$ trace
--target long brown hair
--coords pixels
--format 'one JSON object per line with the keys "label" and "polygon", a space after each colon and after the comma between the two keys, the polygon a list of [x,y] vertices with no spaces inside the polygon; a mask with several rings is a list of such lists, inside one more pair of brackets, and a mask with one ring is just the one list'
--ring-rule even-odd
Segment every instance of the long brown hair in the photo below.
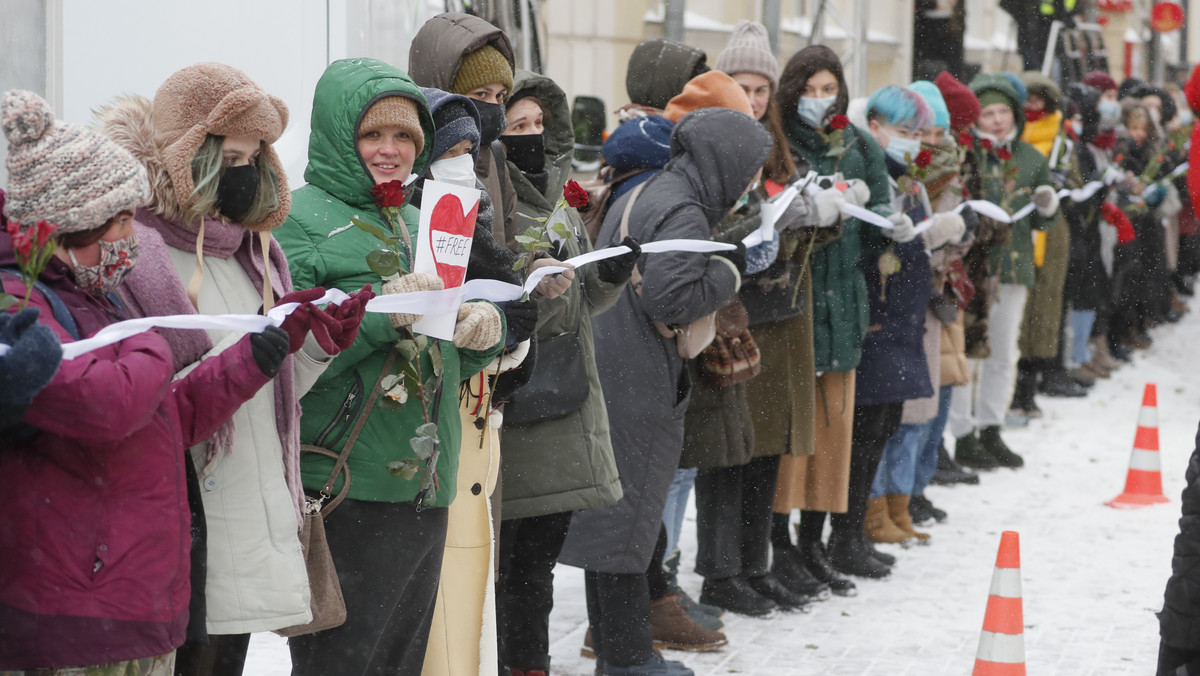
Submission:
{"label": "long brown hair", "polygon": [[840,58],[832,49],[823,45],[811,45],[800,50],[789,59],[780,78],[779,99],[778,103],[782,113],[792,117],[798,117],[797,106],[807,83],[812,76],[823,70],[828,70],[838,81],[839,89],[835,103],[829,115],[845,114],[848,106],[849,95]]}
{"label": "long brown hair", "polygon": [[765,119],[765,126],[772,136],[772,148],[763,169],[765,177],[781,185],[791,182],[796,172],[796,168],[789,142],[783,128],[781,115],[776,93],[773,89],[768,104]]}

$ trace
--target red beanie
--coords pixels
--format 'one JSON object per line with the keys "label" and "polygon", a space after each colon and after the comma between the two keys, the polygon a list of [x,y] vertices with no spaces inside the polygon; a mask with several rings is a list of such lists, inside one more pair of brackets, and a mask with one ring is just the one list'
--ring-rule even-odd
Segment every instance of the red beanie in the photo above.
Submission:
{"label": "red beanie", "polygon": [[1118,85],[1114,78],[1105,71],[1095,70],[1086,74],[1082,79],[1082,83],[1097,89],[1103,92],[1111,90],[1118,90]]}
{"label": "red beanie", "polygon": [[968,129],[979,117],[981,110],[980,102],[974,93],[965,85],[948,72],[943,71],[935,78],[934,83],[941,93],[949,112],[952,129],[956,132],[962,132]]}

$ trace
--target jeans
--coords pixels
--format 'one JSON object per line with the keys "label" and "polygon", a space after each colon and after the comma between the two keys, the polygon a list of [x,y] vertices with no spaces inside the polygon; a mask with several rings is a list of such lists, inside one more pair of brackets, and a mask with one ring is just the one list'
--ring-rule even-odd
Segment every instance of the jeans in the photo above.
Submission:
{"label": "jeans", "polygon": [[902,424],[896,432],[887,440],[882,457],[869,494],[869,498],[878,498],[887,495],[911,495],[915,479],[915,468],[917,456],[925,446],[933,420],[924,423],[914,424]]}
{"label": "jeans", "polygon": [[1096,318],[1096,310],[1074,310],[1070,312],[1073,335],[1072,360],[1075,364],[1080,365],[1090,362],[1091,358],[1088,343],[1091,336],[1092,327]]}
{"label": "jeans", "polygon": [[923,448],[919,450],[916,458],[912,496],[921,496],[937,471],[938,461],[938,450],[943,441],[943,434],[945,430],[953,392],[953,386],[947,385],[940,388],[939,393],[938,415],[933,419]]}
{"label": "jeans", "polygon": [[698,468],[676,469],[674,478],[669,488],[667,498],[662,517],[663,522],[667,530],[667,540],[666,555],[669,556],[676,550],[682,529],[689,496],[698,472]]}

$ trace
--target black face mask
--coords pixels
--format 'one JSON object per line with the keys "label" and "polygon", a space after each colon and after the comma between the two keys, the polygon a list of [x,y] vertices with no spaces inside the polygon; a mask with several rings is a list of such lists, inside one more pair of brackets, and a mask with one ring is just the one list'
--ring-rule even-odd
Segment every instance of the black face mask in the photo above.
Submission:
{"label": "black face mask", "polygon": [[545,147],[543,134],[529,134],[527,135],[503,135],[500,139],[505,146],[507,159],[515,165],[525,175],[542,173],[545,169]]}
{"label": "black face mask", "polygon": [[252,163],[247,165],[225,168],[218,184],[216,205],[221,214],[232,221],[240,223],[253,204],[257,194],[259,183],[259,171],[257,166]]}
{"label": "black face mask", "polygon": [[505,114],[505,108],[499,104],[487,103],[476,100],[472,100],[479,114],[481,122],[480,132],[481,140],[481,146],[487,146],[499,138],[507,127],[507,122]]}

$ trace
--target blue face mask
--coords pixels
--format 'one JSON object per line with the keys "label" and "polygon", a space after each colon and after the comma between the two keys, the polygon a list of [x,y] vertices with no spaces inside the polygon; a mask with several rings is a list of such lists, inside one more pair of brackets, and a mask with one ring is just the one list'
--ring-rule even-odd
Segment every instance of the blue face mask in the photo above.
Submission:
{"label": "blue face mask", "polygon": [[920,151],[920,139],[908,139],[891,136],[885,149],[885,153],[894,160],[905,165],[914,160]]}
{"label": "blue face mask", "polygon": [[810,97],[800,97],[797,108],[800,118],[809,126],[815,129],[823,129],[825,119],[829,111],[836,104],[837,96],[820,98]]}
{"label": "blue face mask", "polygon": [[1100,115],[1099,126],[1101,130],[1108,131],[1115,129],[1120,119],[1120,104],[1114,101],[1108,100],[1101,100],[1098,105],[1097,109]]}

